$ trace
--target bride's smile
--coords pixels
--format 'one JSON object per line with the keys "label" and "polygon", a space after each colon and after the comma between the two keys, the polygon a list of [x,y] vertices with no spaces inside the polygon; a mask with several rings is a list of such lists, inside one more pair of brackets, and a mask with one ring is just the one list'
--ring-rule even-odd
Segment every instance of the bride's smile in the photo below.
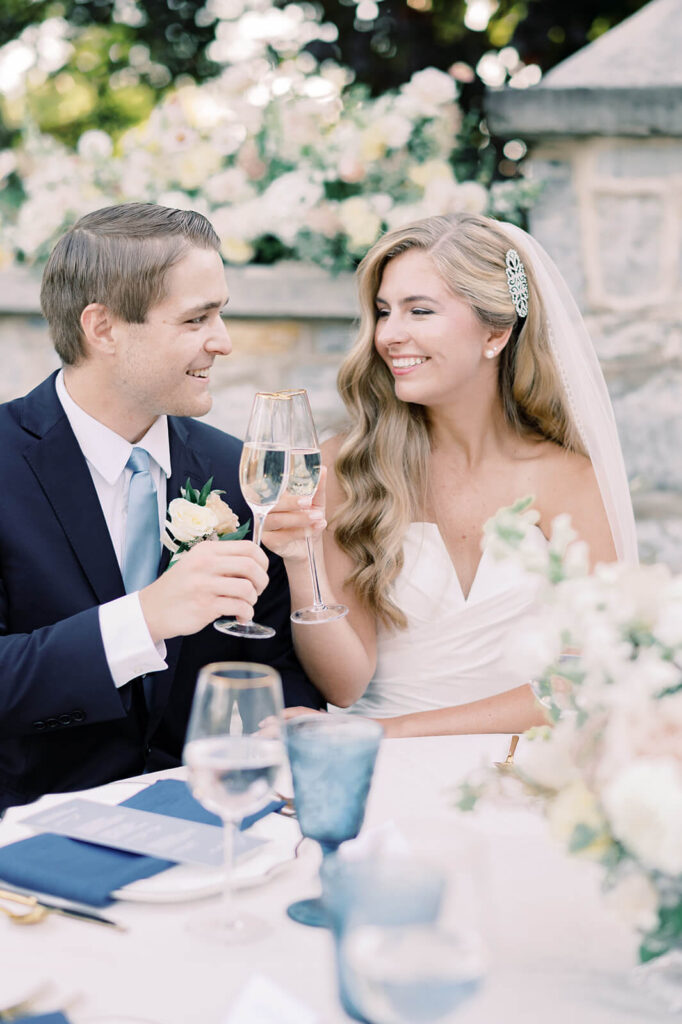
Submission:
{"label": "bride's smile", "polygon": [[439,404],[452,400],[465,387],[468,392],[479,380],[494,381],[495,375],[488,359],[484,358],[486,348],[492,344],[493,332],[480,321],[467,302],[449,289],[435,268],[429,256],[417,250],[410,250],[392,259],[384,270],[376,299],[376,321],[374,338],[377,351],[396,379],[396,396],[402,400],[424,405]]}

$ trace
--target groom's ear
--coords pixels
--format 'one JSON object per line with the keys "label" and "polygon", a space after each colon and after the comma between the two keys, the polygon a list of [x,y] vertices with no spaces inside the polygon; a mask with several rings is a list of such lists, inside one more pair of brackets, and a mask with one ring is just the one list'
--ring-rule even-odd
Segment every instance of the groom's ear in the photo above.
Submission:
{"label": "groom's ear", "polygon": [[113,325],[113,318],[109,309],[101,303],[91,303],[84,308],[81,314],[80,320],[84,343],[87,355],[93,355],[97,353],[104,355],[111,353],[115,347],[112,329]]}

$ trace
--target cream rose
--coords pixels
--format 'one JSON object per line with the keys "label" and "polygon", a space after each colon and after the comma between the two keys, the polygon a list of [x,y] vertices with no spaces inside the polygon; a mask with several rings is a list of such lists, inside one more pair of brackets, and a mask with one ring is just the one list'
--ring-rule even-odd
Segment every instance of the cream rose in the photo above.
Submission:
{"label": "cream rose", "polygon": [[202,506],[182,498],[176,498],[170,502],[168,509],[170,517],[169,529],[176,541],[186,543],[200,539],[216,529],[218,522],[218,517],[213,509],[207,506]]}
{"label": "cream rose", "polygon": [[218,534],[234,533],[239,527],[239,519],[226,502],[221,499],[219,492],[215,491],[211,491],[206,500],[206,507],[210,509],[215,513],[217,521],[216,530]]}
{"label": "cream rose", "polygon": [[669,757],[638,758],[606,786],[602,795],[602,801],[614,834],[633,855],[647,867],[672,875],[682,874],[682,768],[676,759]]}

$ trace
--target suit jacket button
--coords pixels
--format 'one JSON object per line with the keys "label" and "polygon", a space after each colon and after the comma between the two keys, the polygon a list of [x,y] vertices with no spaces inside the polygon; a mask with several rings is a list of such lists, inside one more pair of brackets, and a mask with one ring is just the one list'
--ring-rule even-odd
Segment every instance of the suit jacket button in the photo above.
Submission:
{"label": "suit jacket button", "polygon": [[59,723],[57,717],[50,717],[45,720],[46,726],[51,729],[57,727]]}
{"label": "suit jacket button", "polygon": [[41,720],[37,720],[32,723],[32,727],[38,731],[46,729],[46,723]]}
{"label": "suit jacket button", "polygon": [[72,716],[69,714],[63,714],[58,717],[59,724],[63,726],[68,726],[72,724]]}
{"label": "suit jacket button", "polygon": [[86,716],[85,712],[80,709],[77,709],[71,712],[71,718],[74,723],[80,723],[86,720]]}

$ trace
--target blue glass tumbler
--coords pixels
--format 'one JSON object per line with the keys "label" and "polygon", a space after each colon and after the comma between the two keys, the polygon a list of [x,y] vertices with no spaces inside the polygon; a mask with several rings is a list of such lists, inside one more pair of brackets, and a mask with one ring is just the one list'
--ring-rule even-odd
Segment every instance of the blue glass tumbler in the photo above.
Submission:
{"label": "blue glass tumbler", "polygon": [[[296,718],[286,723],[285,740],[291,768],[297,817],[302,835],[320,843],[324,857],[337,850],[342,842],[357,837],[363,822],[366,804],[383,730],[375,721],[349,715],[329,714]],[[328,916],[321,899],[300,900],[288,907],[287,914],[297,922],[315,927],[329,926]]]}
{"label": "blue glass tumbler", "polygon": [[334,939],[340,1001],[346,1013],[354,1019],[369,1024],[359,1007],[358,986],[352,966],[348,961],[345,946],[346,937],[353,929],[363,925],[372,925],[399,930],[403,926],[430,926],[435,924],[439,916],[446,888],[445,875],[433,865],[411,857],[376,857],[360,860],[345,859],[342,855],[333,855],[324,859],[320,870],[324,905],[327,910]]}

